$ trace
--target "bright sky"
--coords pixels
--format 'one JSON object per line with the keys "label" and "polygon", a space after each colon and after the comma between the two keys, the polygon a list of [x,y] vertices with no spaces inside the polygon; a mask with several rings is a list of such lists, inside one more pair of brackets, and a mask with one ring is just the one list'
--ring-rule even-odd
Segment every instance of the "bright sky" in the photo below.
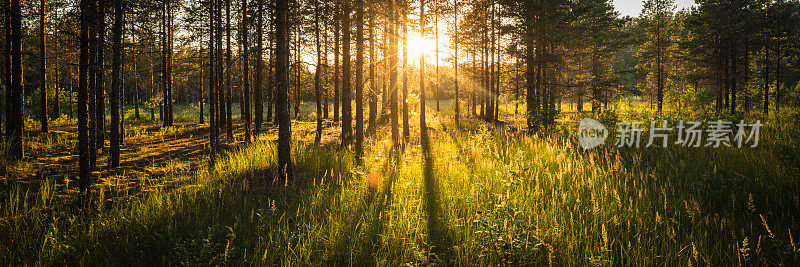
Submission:
{"label": "bright sky", "polygon": [[[613,4],[621,16],[629,16],[634,17],[638,16],[642,8],[643,4],[643,0],[613,0]],[[676,9],[675,11],[694,5],[694,0],[675,0]]]}

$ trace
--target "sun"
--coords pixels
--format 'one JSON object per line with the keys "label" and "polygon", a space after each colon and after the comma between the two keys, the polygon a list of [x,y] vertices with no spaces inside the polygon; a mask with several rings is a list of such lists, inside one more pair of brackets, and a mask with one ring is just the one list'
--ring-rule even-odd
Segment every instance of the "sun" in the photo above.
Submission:
{"label": "sun", "polygon": [[[430,60],[430,58],[436,51],[436,44],[434,39],[428,38],[428,35],[424,38],[417,33],[413,34],[409,33],[407,45],[408,45],[408,64],[418,64],[420,56],[423,55],[425,56],[426,60]],[[439,52],[442,53],[441,46]]]}

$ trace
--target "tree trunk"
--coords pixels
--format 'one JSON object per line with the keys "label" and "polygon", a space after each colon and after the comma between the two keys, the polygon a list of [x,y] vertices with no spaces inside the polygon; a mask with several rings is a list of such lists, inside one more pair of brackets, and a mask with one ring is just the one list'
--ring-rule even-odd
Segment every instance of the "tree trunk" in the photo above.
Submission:
{"label": "tree trunk", "polygon": [[[434,90],[436,105],[436,111],[439,112],[440,110],[440,101],[441,95],[440,86],[441,80],[440,82],[439,61],[439,43],[438,20],[438,10],[434,14],[435,48],[435,71],[434,86]],[[438,9],[438,6],[433,7]]]}
{"label": "tree trunk", "polygon": [[277,0],[276,7],[276,20],[277,30],[276,53],[277,57],[276,72],[276,114],[279,123],[278,138],[278,159],[279,175],[286,180],[292,180],[291,149],[291,122],[289,118],[288,95],[289,47],[289,35],[288,37],[289,21],[287,15],[289,11],[288,0]]}
{"label": "tree trunk", "polygon": [[[525,33],[525,38],[526,84],[526,104],[527,130],[530,132],[534,132],[538,131],[538,126],[536,109],[537,105],[536,100],[536,65],[534,53],[534,28],[531,26],[535,20],[533,3],[526,2],[525,7],[526,15],[525,22],[528,26]],[[580,110],[580,101],[577,108]]]}
{"label": "tree trunk", "polygon": [[730,58],[731,62],[731,75],[730,80],[731,84],[730,99],[730,113],[735,115],[736,110],[737,102],[736,104],[737,96],[737,67],[738,63],[737,52],[737,47],[734,45],[732,49]]}
{"label": "tree trunk", "polygon": [[78,137],[77,150],[79,154],[79,187],[84,196],[89,193],[91,183],[90,178],[90,172],[91,168],[90,164],[89,145],[90,141],[89,136],[89,115],[88,104],[89,100],[88,89],[89,71],[91,63],[89,59],[90,49],[90,34],[89,29],[93,27],[95,23],[94,12],[95,0],[80,0],[80,15],[81,19],[80,32],[80,45],[79,68],[79,73],[78,77],[79,83],[77,94],[77,103],[76,107],[78,120]]}
{"label": "tree trunk", "polygon": [[[333,121],[338,123],[339,119],[339,83],[340,79],[339,64],[340,43],[341,45],[340,34],[341,12],[337,7],[337,13],[334,19],[334,84],[333,113]],[[339,5],[340,1],[337,1],[335,5]]]}
{"label": "tree trunk", "polygon": [[453,21],[454,29],[453,35],[454,39],[453,45],[454,53],[454,64],[453,62],[454,74],[454,119],[457,125],[459,123],[460,111],[459,79],[458,64],[458,50],[459,44],[458,21],[458,10],[459,12],[458,0],[454,0],[454,23]]}
{"label": "tree trunk", "polygon": [[209,84],[208,88],[209,102],[209,142],[210,146],[209,161],[209,167],[211,171],[215,168],[216,160],[216,154],[218,135],[218,129],[216,112],[217,104],[217,91],[216,87],[217,83],[217,73],[215,70],[216,53],[215,45],[215,41],[217,33],[215,29],[217,4],[218,0],[210,0],[208,8],[209,14],[209,36],[208,45],[209,51],[208,55],[209,69]]}
{"label": "tree trunk", "polygon": [[320,40],[320,27],[319,23],[320,17],[320,12],[319,1],[314,1],[314,20],[315,42],[317,57],[317,63],[315,71],[314,84],[315,95],[316,111],[316,125],[315,144],[319,145],[321,141],[322,129],[322,120],[321,85],[322,61],[322,56]]}
{"label": "tree trunk", "polygon": [[369,47],[370,45],[369,51],[370,61],[369,59],[370,82],[369,103],[369,121],[368,132],[372,133],[376,130],[377,114],[377,88],[375,76],[376,74],[375,70],[377,62],[375,58],[375,34],[374,29],[375,25],[374,22],[373,15],[369,15]]}
{"label": "tree trunk", "polygon": [[[426,118],[426,105],[425,101],[426,97],[425,82],[425,65],[424,54],[421,54],[419,60],[420,76],[419,80],[420,102],[420,123],[420,131],[421,141],[423,153],[430,153],[428,145]],[[424,8],[425,0],[421,0],[420,7],[420,29],[424,29],[420,33],[420,38],[424,40],[425,36],[425,10]],[[430,164],[426,159],[426,164]]]}
{"label": "tree trunk", "polygon": [[352,143],[353,139],[351,97],[352,95],[351,90],[352,86],[351,81],[351,71],[350,44],[351,39],[350,34],[350,10],[351,12],[350,0],[343,0],[343,7],[341,17],[342,25],[341,29],[342,33],[342,86],[341,90],[342,112],[342,145],[348,145]]}
{"label": "tree trunk", "polygon": [[10,8],[8,25],[10,28],[8,37],[9,61],[7,61],[7,67],[10,71],[10,85],[6,91],[6,104],[7,108],[6,119],[6,129],[8,149],[8,159],[13,160],[17,160],[22,159],[24,154],[23,143],[24,119],[23,104],[24,92],[22,80],[23,76],[21,62],[22,52],[21,48],[22,34],[21,22],[22,18],[20,0],[10,0],[8,5]]}
{"label": "tree trunk", "polygon": [[764,74],[763,81],[764,79],[763,88],[763,94],[764,98],[763,109],[764,115],[769,114],[769,86],[771,82],[769,80],[770,65],[769,46],[767,42],[767,38],[765,36],[764,51],[765,49],[764,68]]}
{"label": "tree trunk", "polygon": [[[96,144],[94,150],[100,150],[104,147],[105,139],[105,105],[104,98],[105,68],[104,63],[105,41],[106,26],[105,19],[105,1],[98,1],[98,11],[97,18],[98,22],[97,41],[96,71],[95,82],[95,112],[96,134],[95,138]],[[91,166],[96,167],[96,157],[94,157],[95,162]]]}
{"label": "tree trunk", "polygon": [[94,92],[98,89],[96,83],[97,79],[96,78],[98,70],[98,51],[98,16],[100,16],[99,7],[99,1],[92,1],[92,12],[91,16],[92,20],[89,30],[89,55],[88,94],[88,114],[89,120],[88,125],[89,155],[89,168],[91,172],[96,168],[97,150],[97,142],[95,142],[97,135],[96,127],[97,123],[97,118],[96,114],[98,109],[96,99],[98,95]]}
{"label": "tree trunk", "polygon": [[782,67],[781,60],[782,62],[781,47],[779,42],[776,46],[776,57],[775,84],[776,88],[775,90],[776,94],[775,99],[775,110],[777,115],[780,110],[781,102],[781,71]]}
{"label": "tree trunk", "polygon": [[[204,104],[205,98],[204,91],[205,93],[205,69],[203,63],[203,58],[202,47],[200,50],[200,71],[201,71],[199,79],[200,79],[199,90],[200,96],[198,101],[199,107],[199,124],[204,124],[205,120],[204,116],[205,110]],[[137,103],[138,101],[138,95],[137,97]],[[138,113],[138,106],[137,111]]]}
{"label": "tree trunk", "polygon": [[249,144],[252,140],[251,125],[250,89],[249,68],[250,59],[249,55],[248,28],[247,23],[248,21],[247,0],[242,0],[241,31],[240,29],[242,50],[241,60],[242,64],[242,94],[240,106],[242,119],[243,117],[245,132],[245,142]]}
{"label": "tree trunk", "polygon": [[40,63],[39,67],[40,79],[40,107],[39,114],[41,126],[41,130],[44,134],[48,132],[47,98],[46,54],[46,33],[45,14],[46,16],[45,0],[40,0],[40,32],[39,55]]}
{"label": "tree trunk", "polygon": [[255,116],[254,128],[256,137],[261,134],[261,125],[263,121],[263,97],[262,93],[263,73],[263,0],[257,0],[258,7],[256,25],[256,36],[257,36],[255,56],[256,60],[255,71],[254,92],[253,92]]}
{"label": "tree trunk", "polygon": [[400,147],[399,132],[397,95],[398,63],[396,47],[397,43],[397,25],[398,21],[397,6],[396,0],[391,0],[391,6],[389,22],[389,30],[388,39],[389,43],[387,46],[389,54],[389,70],[390,74],[389,81],[389,96],[387,96],[390,107],[391,131],[391,135],[394,147]]}
{"label": "tree trunk", "polygon": [[233,133],[232,114],[232,85],[231,81],[232,77],[231,73],[233,69],[231,46],[231,19],[230,10],[231,1],[225,1],[226,9],[226,24],[225,28],[226,34],[226,45],[225,64],[224,68],[225,74],[225,80],[223,89],[224,91],[224,98],[222,106],[225,107],[224,119],[228,142],[234,142],[235,138]]}
{"label": "tree trunk", "polygon": [[120,166],[120,126],[120,100],[119,98],[122,85],[121,75],[122,59],[122,48],[123,14],[123,0],[114,0],[114,21],[112,43],[113,48],[112,65],[112,85],[110,94],[111,116],[110,143],[110,168],[116,168]]}
{"label": "tree trunk", "polygon": [[403,131],[403,141],[408,142],[410,135],[409,115],[408,102],[408,66],[407,62],[408,54],[408,25],[407,12],[403,11],[403,18],[402,22],[403,26],[403,53],[403,60],[402,65],[403,75],[402,79],[403,83],[402,92],[402,97],[401,101],[402,105]]}
{"label": "tree trunk", "polygon": [[363,81],[364,59],[364,38],[363,29],[365,21],[364,20],[364,5],[363,0],[356,0],[357,11],[356,12],[356,65],[355,84],[356,90],[355,94],[356,99],[355,103],[356,107],[355,124],[356,154],[359,160],[364,156],[363,148],[363,91],[364,85]]}

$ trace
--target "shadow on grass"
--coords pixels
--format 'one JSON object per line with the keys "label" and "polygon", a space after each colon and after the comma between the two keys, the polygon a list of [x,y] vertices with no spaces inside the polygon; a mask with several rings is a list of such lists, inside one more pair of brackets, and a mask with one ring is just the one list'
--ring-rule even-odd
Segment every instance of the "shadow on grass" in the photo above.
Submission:
{"label": "shadow on grass", "polygon": [[[384,214],[390,208],[393,197],[392,187],[398,175],[397,168],[402,157],[403,149],[398,150],[393,150],[384,162],[381,168],[383,175],[387,178],[382,180],[380,189],[374,185],[370,185],[367,191],[364,195],[362,203],[352,215],[347,222],[349,226],[341,240],[338,239],[337,250],[329,263],[335,263],[339,265],[377,265],[374,255],[381,245],[380,235],[383,231],[388,219]],[[352,250],[355,241],[354,238],[361,236],[366,237],[362,247]],[[353,251],[357,251],[357,255],[353,257]],[[363,219],[367,223],[359,223]],[[362,224],[365,229],[362,229]]]}
{"label": "shadow on grass", "polygon": [[446,263],[450,262],[452,253],[448,250],[453,247],[450,239],[448,226],[439,213],[440,205],[441,206],[438,189],[438,182],[434,174],[434,158],[431,152],[430,145],[430,141],[427,129],[421,130],[421,143],[424,168],[423,171],[424,185],[423,204],[426,215],[426,221],[428,233],[428,244],[431,248],[431,254],[429,260],[441,263]]}

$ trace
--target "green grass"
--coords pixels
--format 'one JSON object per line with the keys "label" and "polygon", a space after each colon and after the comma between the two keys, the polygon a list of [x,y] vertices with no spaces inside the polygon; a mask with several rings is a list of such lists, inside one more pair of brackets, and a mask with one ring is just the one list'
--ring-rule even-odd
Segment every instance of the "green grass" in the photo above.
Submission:
{"label": "green grass", "polygon": [[[69,189],[55,180],[46,180],[37,188],[27,190],[20,186],[4,189],[0,227],[0,262],[48,264],[257,264],[280,265],[333,264],[424,265],[429,264],[500,265],[554,264],[559,265],[720,265],[744,264],[789,265],[800,261],[798,236],[800,152],[796,128],[789,119],[770,119],[761,135],[762,146],[752,149],[671,148],[621,149],[606,147],[587,151],[578,147],[573,137],[562,133],[532,136],[514,132],[512,127],[496,127],[472,118],[456,125],[446,116],[428,115],[431,151],[422,151],[417,127],[405,149],[392,150],[385,127],[367,141],[364,165],[358,166],[352,151],[329,146],[317,147],[305,141],[293,143],[292,158],[296,166],[295,181],[277,180],[274,143],[263,141],[231,149],[216,166],[217,172],[209,173],[207,166],[167,168],[160,179],[176,181],[169,186],[150,186],[143,194],[112,205],[103,202],[105,191],[98,186],[92,208],[78,209],[67,205],[52,211],[54,191]],[[620,107],[617,119],[638,118]],[[782,118],[797,117],[784,113]]]}

